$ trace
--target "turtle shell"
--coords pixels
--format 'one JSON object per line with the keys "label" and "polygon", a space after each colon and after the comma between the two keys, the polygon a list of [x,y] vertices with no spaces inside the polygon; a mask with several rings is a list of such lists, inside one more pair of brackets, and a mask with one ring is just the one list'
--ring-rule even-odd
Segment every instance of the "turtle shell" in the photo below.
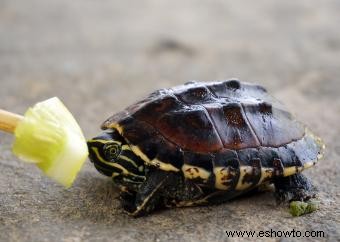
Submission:
{"label": "turtle shell", "polygon": [[140,156],[147,164],[169,171],[182,171],[186,178],[195,180],[203,185],[210,186],[224,190],[230,189],[243,190],[268,180],[276,176],[289,176],[311,166],[320,158],[323,145],[321,141],[316,137],[302,124],[295,119],[278,100],[273,97],[261,86],[235,80],[216,82],[189,82],[181,86],[155,91],[144,99],[130,106],[123,111],[114,115],[103,123],[102,129],[117,129],[131,146],[134,152]]}

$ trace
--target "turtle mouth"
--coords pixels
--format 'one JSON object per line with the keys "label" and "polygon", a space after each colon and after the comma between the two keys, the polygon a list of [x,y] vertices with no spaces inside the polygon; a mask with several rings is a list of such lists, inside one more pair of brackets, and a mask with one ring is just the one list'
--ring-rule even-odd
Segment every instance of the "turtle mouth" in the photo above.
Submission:
{"label": "turtle mouth", "polygon": [[92,163],[96,164],[97,162],[97,160],[103,160],[103,155],[101,151],[102,151],[103,144],[102,144],[95,139],[92,139],[87,141],[87,145],[89,154],[89,159]]}
{"label": "turtle mouth", "polygon": [[112,177],[111,176],[113,175],[113,171],[112,170],[97,163],[95,163],[92,161],[93,162],[95,167],[97,171],[106,176]]}

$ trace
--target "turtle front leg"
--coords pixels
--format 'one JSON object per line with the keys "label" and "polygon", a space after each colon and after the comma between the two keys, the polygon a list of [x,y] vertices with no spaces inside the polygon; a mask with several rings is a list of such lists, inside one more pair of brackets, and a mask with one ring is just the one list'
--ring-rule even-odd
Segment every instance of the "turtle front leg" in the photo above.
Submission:
{"label": "turtle front leg", "polygon": [[182,175],[178,173],[159,170],[153,170],[148,172],[146,181],[141,184],[137,192],[129,191],[123,191],[120,198],[123,208],[131,215],[136,217],[145,215],[157,209],[167,207],[190,206],[206,203],[206,200],[203,199],[205,195],[201,189],[192,182],[186,181]]}
{"label": "turtle front leg", "polygon": [[[311,207],[312,204],[314,208],[314,201],[311,201],[311,199],[316,197],[316,188],[312,184],[309,179],[300,173],[296,174],[291,176],[278,178],[274,180],[275,189],[275,193],[276,199],[278,203],[283,203],[285,202],[290,203],[290,207],[292,215],[299,216],[317,209],[306,209]],[[294,210],[299,210],[299,214],[294,214]],[[306,208],[305,211],[300,209],[302,208]],[[296,203],[297,200],[300,203]]]}
{"label": "turtle front leg", "polygon": [[161,204],[162,198],[161,196],[163,192],[165,187],[168,186],[171,181],[172,173],[157,170],[149,173],[148,177],[145,182],[141,184],[137,192],[125,191],[127,192],[122,192],[120,197],[123,208],[131,215],[136,217],[145,215],[149,213],[159,207],[165,204]]}

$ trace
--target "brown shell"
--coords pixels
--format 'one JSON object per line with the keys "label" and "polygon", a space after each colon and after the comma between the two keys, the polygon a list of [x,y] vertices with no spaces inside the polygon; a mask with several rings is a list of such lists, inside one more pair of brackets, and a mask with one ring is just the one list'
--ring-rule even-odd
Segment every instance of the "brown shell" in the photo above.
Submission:
{"label": "brown shell", "polygon": [[205,83],[201,82],[190,82],[177,87],[159,90],[151,94],[146,98],[109,118],[102,126],[103,129],[114,128],[130,143],[132,150],[143,159],[145,163],[166,171],[181,171],[187,179],[192,179],[200,185],[221,190],[246,190],[277,177],[292,175],[314,165],[316,161],[322,157],[323,143],[291,115],[280,102],[267,93],[263,87],[235,80]]}
{"label": "brown shell", "polygon": [[130,106],[126,110],[111,117],[101,126],[105,129],[117,124],[124,127],[124,136],[130,142],[140,146],[142,141],[147,142],[148,149],[152,149],[152,142],[156,147],[163,143],[167,147],[177,146],[183,150],[199,153],[213,153],[223,149],[241,150],[246,148],[267,147],[280,147],[293,141],[301,139],[304,135],[305,130],[303,125],[296,121],[280,102],[267,93],[263,87],[234,80],[229,81],[205,83],[201,82],[190,82],[177,87],[158,90],[139,102]]}

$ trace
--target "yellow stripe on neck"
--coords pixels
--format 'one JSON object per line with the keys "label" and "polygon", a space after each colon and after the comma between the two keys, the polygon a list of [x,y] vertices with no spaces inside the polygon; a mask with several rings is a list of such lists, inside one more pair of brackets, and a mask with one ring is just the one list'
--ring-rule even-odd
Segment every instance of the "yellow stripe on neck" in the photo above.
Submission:
{"label": "yellow stripe on neck", "polygon": [[109,166],[117,168],[121,170],[124,175],[129,175],[137,177],[142,177],[144,176],[140,176],[130,172],[125,168],[121,165],[117,163],[108,162],[101,157],[100,155],[97,147],[92,147],[92,149],[96,155],[99,160],[103,163]]}

